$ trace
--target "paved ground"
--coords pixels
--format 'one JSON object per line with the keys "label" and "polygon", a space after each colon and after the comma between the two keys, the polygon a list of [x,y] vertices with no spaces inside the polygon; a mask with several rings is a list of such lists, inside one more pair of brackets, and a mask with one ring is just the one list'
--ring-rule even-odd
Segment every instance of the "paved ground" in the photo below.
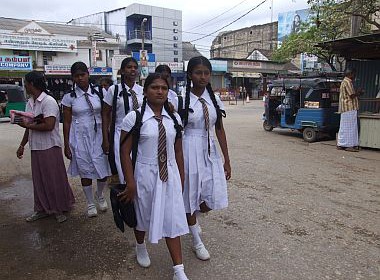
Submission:
{"label": "paved ground", "polygon": [[[190,250],[190,240],[187,236],[183,238],[184,262],[189,279],[255,279],[259,280],[328,279],[380,279],[380,151],[362,149],[358,154],[335,150],[334,141],[326,141],[310,144],[304,142],[298,133],[284,130],[265,133],[261,127],[262,102],[256,101],[247,105],[227,105],[228,117],[225,121],[234,175],[229,184],[230,207],[226,210],[211,213],[201,218],[204,240],[212,256],[209,262],[198,261]],[[152,265],[149,269],[141,269],[134,260],[132,232],[120,233],[113,224],[111,211],[90,220],[84,216],[84,198],[77,179],[71,181],[78,202],[66,223],[58,224],[51,218],[29,224],[23,220],[32,210],[32,189],[29,154],[21,161],[16,158],[15,152],[22,136],[21,128],[0,122],[0,167],[0,279],[171,279],[172,273],[169,255],[163,242],[156,246],[149,245],[148,249],[151,255]]]}

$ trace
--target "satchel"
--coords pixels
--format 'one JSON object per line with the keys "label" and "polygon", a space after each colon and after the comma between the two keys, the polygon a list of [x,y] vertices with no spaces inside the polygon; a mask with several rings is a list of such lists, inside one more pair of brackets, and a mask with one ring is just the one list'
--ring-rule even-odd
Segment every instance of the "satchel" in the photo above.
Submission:
{"label": "satchel", "polygon": [[136,214],[133,201],[125,202],[121,201],[118,195],[125,190],[126,186],[125,184],[118,184],[110,187],[110,198],[112,209],[114,220],[117,227],[123,232],[125,232],[124,223],[131,228],[136,228],[137,224]]}

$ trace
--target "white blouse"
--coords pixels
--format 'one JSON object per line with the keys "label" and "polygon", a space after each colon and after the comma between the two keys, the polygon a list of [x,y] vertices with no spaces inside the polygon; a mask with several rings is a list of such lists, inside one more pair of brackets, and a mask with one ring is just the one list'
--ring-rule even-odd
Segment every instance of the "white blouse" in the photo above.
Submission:
{"label": "white blouse", "polygon": [[[120,127],[122,123],[124,116],[125,118],[124,100],[123,96],[120,96],[120,92],[121,93],[123,88],[121,84],[118,84],[118,90],[116,114],[116,127]],[[104,102],[108,104],[108,105],[112,107],[113,105],[113,99],[115,90],[115,86],[113,84],[108,90],[104,97]],[[143,87],[137,84],[135,84],[132,88],[133,91],[136,92],[137,97],[139,105],[139,107],[141,107],[144,95],[143,94]],[[126,85],[125,86],[125,87],[128,93],[130,112],[131,110],[132,112],[133,108],[132,98],[128,92],[130,88]],[[113,110],[116,108],[112,108]]]}

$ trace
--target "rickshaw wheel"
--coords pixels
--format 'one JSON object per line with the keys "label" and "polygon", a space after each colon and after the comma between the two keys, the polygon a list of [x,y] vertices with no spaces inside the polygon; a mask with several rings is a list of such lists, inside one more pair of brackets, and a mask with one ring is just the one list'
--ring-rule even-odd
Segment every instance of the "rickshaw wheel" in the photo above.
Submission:
{"label": "rickshaw wheel", "polygon": [[308,142],[315,142],[317,139],[317,131],[314,131],[316,130],[310,127],[306,127],[303,131],[303,139]]}
{"label": "rickshaw wheel", "polygon": [[266,119],[263,123],[263,127],[265,131],[272,131],[273,130],[273,126],[268,123]]}

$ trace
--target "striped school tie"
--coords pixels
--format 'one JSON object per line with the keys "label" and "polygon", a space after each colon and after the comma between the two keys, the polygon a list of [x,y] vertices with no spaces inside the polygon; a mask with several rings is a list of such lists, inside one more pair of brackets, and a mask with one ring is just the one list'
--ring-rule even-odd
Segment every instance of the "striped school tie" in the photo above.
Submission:
{"label": "striped school tie", "polygon": [[160,179],[165,182],[168,180],[167,156],[166,145],[166,133],[165,128],[162,122],[162,115],[161,117],[155,116],[154,118],[157,120],[158,124],[159,135],[158,140],[158,157],[159,171]]}
{"label": "striped school tie", "polygon": [[93,114],[94,120],[94,129],[96,133],[97,131],[97,123],[95,115],[95,113],[93,105],[90,100],[89,97],[89,95],[86,91],[84,94],[85,99],[88,104],[90,108],[91,113]]}
{"label": "striped school tie", "polygon": [[130,90],[129,88],[129,91],[131,95],[132,100],[133,110],[137,110],[139,107],[137,96],[136,92],[131,88]]}
{"label": "striped school tie", "polygon": [[207,105],[204,98],[199,98],[199,102],[200,101],[202,105],[203,111],[205,122],[205,127],[207,132],[208,142],[208,155],[210,155],[210,141],[209,124],[209,114]]}

